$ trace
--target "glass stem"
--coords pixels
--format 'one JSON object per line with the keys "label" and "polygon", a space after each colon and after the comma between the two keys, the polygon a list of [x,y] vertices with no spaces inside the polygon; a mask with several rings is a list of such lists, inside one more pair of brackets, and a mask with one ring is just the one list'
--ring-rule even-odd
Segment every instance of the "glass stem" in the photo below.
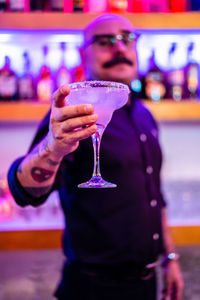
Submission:
{"label": "glass stem", "polygon": [[94,166],[93,173],[92,177],[101,177],[100,168],[100,146],[102,135],[104,130],[103,126],[99,125],[97,125],[98,129],[97,128],[97,132],[92,135],[92,139],[94,152]]}

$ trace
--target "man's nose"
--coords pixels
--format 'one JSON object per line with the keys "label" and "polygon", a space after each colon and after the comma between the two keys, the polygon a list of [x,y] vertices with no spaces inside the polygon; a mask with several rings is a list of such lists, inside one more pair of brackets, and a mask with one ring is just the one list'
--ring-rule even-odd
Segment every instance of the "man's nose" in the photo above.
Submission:
{"label": "man's nose", "polygon": [[125,52],[126,50],[126,46],[122,40],[116,40],[116,42],[113,47],[113,51],[116,52]]}

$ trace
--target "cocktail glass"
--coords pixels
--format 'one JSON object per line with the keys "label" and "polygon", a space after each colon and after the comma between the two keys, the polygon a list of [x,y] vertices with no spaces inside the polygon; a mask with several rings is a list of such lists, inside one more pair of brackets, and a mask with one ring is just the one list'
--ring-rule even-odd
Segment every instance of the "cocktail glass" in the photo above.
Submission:
{"label": "cocktail glass", "polygon": [[88,182],[82,183],[77,186],[80,188],[113,188],[117,185],[106,181],[101,177],[100,168],[100,145],[102,136],[105,129],[111,118],[114,111],[125,105],[128,99],[128,95],[130,91],[127,85],[120,83],[108,81],[84,81],[70,84],[70,93],[66,98],[66,102],[68,105],[87,104],[93,104],[95,113],[98,114],[97,127],[97,131],[92,135],[92,139],[94,151],[94,167],[92,177]]}

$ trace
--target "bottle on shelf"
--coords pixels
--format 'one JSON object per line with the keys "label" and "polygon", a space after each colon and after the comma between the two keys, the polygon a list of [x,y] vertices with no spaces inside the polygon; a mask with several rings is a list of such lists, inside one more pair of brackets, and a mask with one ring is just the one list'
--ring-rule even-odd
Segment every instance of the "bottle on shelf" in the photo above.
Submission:
{"label": "bottle on shelf", "polygon": [[64,9],[64,0],[51,0],[50,2],[50,6],[52,11],[63,11]]}
{"label": "bottle on shelf", "polygon": [[[171,12],[183,12],[187,10],[188,4],[186,0],[170,0],[169,3],[169,7]],[[200,0],[196,0],[198,1]]]}
{"label": "bottle on shelf", "polygon": [[127,11],[128,5],[128,0],[109,0],[109,10],[114,13],[123,13]]}
{"label": "bottle on shelf", "polygon": [[33,11],[49,11],[50,9],[50,4],[49,0],[30,0],[30,9]]}
{"label": "bottle on shelf", "polygon": [[15,100],[18,98],[17,91],[17,87],[18,79],[15,73],[11,68],[11,62],[9,57],[7,56],[5,56],[5,61],[4,65],[2,69],[0,69],[0,99],[3,100]]}
{"label": "bottle on shelf", "polygon": [[51,72],[50,68],[47,63],[48,48],[49,47],[45,45],[42,50],[43,50],[43,64],[40,71],[39,79],[37,83],[37,93],[38,101],[42,103],[49,103],[51,98],[51,96],[53,89],[53,81],[51,77]]}
{"label": "bottle on shelf", "polygon": [[75,82],[80,82],[85,80],[85,76],[84,71],[82,64],[81,64],[77,66],[72,70],[72,81]]}
{"label": "bottle on shelf", "polygon": [[144,12],[148,12],[149,8],[148,6],[148,2],[145,0],[128,0],[128,4],[127,9],[128,12],[140,13]]}
{"label": "bottle on shelf", "polygon": [[[184,67],[176,69],[174,69],[174,68],[168,71],[166,75],[167,89],[167,98],[172,99],[176,101],[181,101],[184,97],[185,99],[185,90],[184,86],[185,84]],[[169,66],[172,65],[172,58],[177,48],[177,43],[172,43],[168,54],[168,62]]]}
{"label": "bottle on shelf", "polygon": [[200,4],[199,0],[190,0],[190,9],[193,11],[199,11],[200,9]]}
{"label": "bottle on shelf", "polygon": [[9,3],[9,10],[14,11],[24,11],[24,0],[10,0]]}
{"label": "bottle on shelf", "polygon": [[58,88],[63,85],[67,84],[71,82],[71,75],[69,71],[66,66],[65,61],[65,55],[66,47],[66,43],[62,42],[60,43],[61,57],[61,61],[60,66],[57,72],[56,77],[56,87]]}
{"label": "bottle on shelf", "polygon": [[8,4],[8,0],[0,0],[0,11],[4,11],[8,10],[8,6],[9,8]]}
{"label": "bottle on shelf", "polygon": [[97,1],[93,0],[85,0],[84,8],[84,12],[87,13],[104,13],[108,11],[108,6],[109,8],[108,1],[108,0]]}
{"label": "bottle on shelf", "polygon": [[187,65],[185,69],[186,90],[186,97],[189,99],[195,99],[199,98],[199,92],[200,74],[199,65],[192,57],[192,52],[194,48],[194,42],[191,42],[188,47],[187,52],[187,61],[188,61]]}
{"label": "bottle on shelf", "polygon": [[142,94],[144,94],[143,97],[149,99],[153,101],[159,101],[164,98],[166,94],[165,79],[164,73],[159,69],[155,62],[155,51],[153,48],[152,53],[149,62],[149,70],[142,80],[143,86],[143,90]]}
{"label": "bottle on shelf", "polygon": [[146,0],[148,3],[148,8],[149,12],[167,12],[169,11],[168,0],[164,0],[160,1],[156,0]]}
{"label": "bottle on shelf", "polygon": [[30,71],[30,59],[29,54],[26,50],[23,54],[24,64],[24,72],[22,76],[22,77],[19,78],[18,83],[18,87],[19,99],[33,99],[34,97],[33,78]]}
{"label": "bottle on shelf", "polygon": [[76,12],[83,12],[84,10],[84,0],[73,0],[73,11]]}

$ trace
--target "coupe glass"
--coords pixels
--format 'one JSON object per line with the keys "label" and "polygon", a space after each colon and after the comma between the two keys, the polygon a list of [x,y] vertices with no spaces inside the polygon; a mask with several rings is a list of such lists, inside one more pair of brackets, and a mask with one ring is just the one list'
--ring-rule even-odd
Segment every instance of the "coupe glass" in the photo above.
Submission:
{"label": "coupe glass", "polygon": [[107,125],[111,119],[113,112],[126,104],[128,97],[130,91],[127,85],[115,82],[105,81],[84,81],[70,84],[70,94],[66,98],[66,102],[68,105],[87,104],[92,104],[94,108],[95,113],[98,114],[97,127],[97,132],[92,135],[92,139],[94,151],[94,166],[92,178],[88,181],[84,183],[78,185],[79,188],[113,188],[117,185],[106,181],[101,177],[100,168],[100,144],[103,133]]}

